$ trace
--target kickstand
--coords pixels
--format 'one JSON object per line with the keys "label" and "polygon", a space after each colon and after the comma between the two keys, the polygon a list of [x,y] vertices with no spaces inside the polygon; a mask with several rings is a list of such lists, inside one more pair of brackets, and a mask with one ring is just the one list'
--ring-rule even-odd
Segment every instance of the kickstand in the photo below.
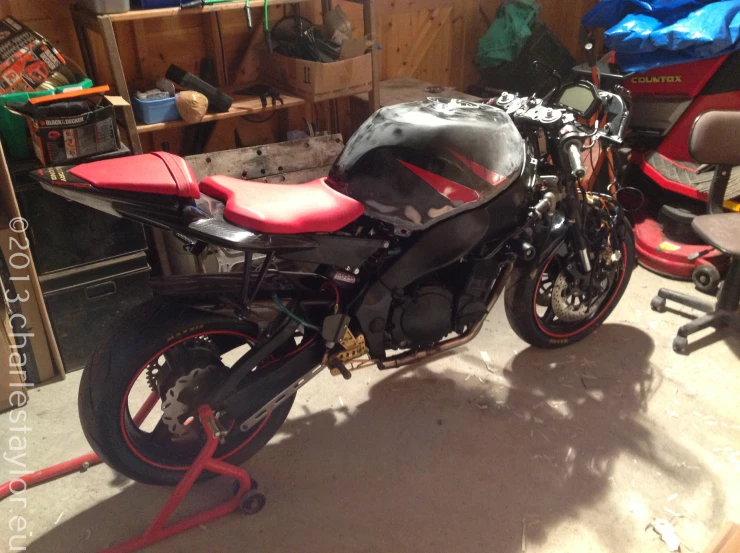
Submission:
{"label": "kickstand", "polygon": [[[251,480],[247,472],[239,468],[213,458],[214,453],[219,445],[218,428],[212,409],[207,404],[199,408],[199,416],[207,437],[206,444],[149,527],[141,536],[104,550],[99,553],[130,553],[232,512],[239,508],[246,514],[254,514],[260,511],[266,502],[265,496],[255,491],[256,482]],[[218,506],[171,525],[167,526],[166,523],[203,471],[208,471],[236,479],[239,486],[233,498]]]}

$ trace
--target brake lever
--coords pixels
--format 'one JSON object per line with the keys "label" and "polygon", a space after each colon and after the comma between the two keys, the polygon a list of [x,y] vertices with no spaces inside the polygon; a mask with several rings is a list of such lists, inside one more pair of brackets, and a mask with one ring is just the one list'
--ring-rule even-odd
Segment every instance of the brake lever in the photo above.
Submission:
{"label": "brake lever", "polygon": [[608,143],[615,146],[622,146],[624,142],[622,139],[614,137],[605,133],[596,133],[595,138],[599,140],[603,140]]}

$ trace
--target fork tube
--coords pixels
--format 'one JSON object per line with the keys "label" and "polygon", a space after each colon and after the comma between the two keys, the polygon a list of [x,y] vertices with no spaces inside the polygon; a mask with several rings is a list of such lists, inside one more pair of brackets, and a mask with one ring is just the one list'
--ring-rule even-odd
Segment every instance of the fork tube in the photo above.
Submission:
{"label": "fork tube", "polygon": [[581,213],[582,202],[588,201],[584,196],[579,202],[578,197],[578,192],[575,182],[571,182],[567,187],[567,197],[564,203],[567,215],[575,223],[570,227],[573,233],[575,244],[578,250],[579,256],[584,274],[591,273],[591,266],[588,248],[583,233],[583,223]]}

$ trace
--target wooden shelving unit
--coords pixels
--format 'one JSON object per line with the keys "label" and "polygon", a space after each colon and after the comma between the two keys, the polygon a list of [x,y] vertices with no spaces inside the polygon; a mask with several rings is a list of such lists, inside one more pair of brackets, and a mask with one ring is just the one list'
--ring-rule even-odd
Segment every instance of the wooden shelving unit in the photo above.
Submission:
{"label": "wooden shelving unit", "polygon": [[[245,8],[245,0],[237,0],[237,1],[214,4],[196,8],[182,9],[178,7],[163,8],[140,10],[133,10],[126,12],[107,15],[112,22],[142,20],[147,19],[178,16],[182,15],[199,14],[239,10],[243,11]],[[307,2],[312,0],[268,0],[268,5],[272,6]],[[265,4],[265,0],[250,0],[250,9],[263,8]]]}
{"label": "wooden shelving unit", "polygon": [[[306,100],[298,97],[282,94],[283,104],[278,102],[274,107],[268,98],[268,107],[263,107],[260,99],[252,97],[242,96],[231,94],[234,98],[234,102],[231,108],[228,112],[220,113],[207,113],[201,122],[203,123],[256,114],[268,113],[279,110],[304,105]],[[172,121],[152,124],[137,124],[137,130],[139,134],[164,130],[187,126],[190,124],[183,120]]]}
{"label": "wooden shelving unit", "polygon": [[[195,8],[184,9],[178,8],[165,8],[145,10],[137,10],[116,14],[97,15],[79,5],[71,5],[71,11],[87,74],[96,82],[100,82],[90,40],[87,33],[94,32],[101,36],[113,80],[112,84],[120,96],[130,103],[131,99],[120,53],[114,23],[129,22],[135,23],[147,19],[175,17],[186,15],[211,14],[246,9],[244,0],[239,0]],[[284,104],[275,106],[269,105],[263,108],[259,99],[254,97],[237,97],[231,110],[225,113],[208,113],[201,122],[205,123],[252,114],[267,113],[280,109],[298,106],[306,103],[303,99],[282,93]],[[147,125],[137,124],[130,107],[126,115],[127,134],[131,137],[130,148],[135,155],[143,152],[139,134],[187,126],[186,121],[177,121]],[[363,5],[365,34],[375,38],[377,26],[375,11],[375,0],[350,0]],[[368,95],[371,112],[379,107],[379,73],[377,48],[372,49],[372,73],[373,87]],[[311,0],[267,0],[269,6],[304,3]],[[266,0],[250,0],[250,9],[264,8]]]}

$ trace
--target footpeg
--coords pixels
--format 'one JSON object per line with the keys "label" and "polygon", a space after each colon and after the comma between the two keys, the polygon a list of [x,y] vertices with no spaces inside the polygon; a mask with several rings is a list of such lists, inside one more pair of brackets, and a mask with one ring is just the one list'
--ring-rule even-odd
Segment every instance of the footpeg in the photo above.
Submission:
{"label": "footpeg", "polygon": [[345,380],[351,379],[352,375],[350,371],[349,371],[344,363],[338,359],[334,358],[330,358],[328,362],[329,369],[334,369],[338,371],[342,375]]}

